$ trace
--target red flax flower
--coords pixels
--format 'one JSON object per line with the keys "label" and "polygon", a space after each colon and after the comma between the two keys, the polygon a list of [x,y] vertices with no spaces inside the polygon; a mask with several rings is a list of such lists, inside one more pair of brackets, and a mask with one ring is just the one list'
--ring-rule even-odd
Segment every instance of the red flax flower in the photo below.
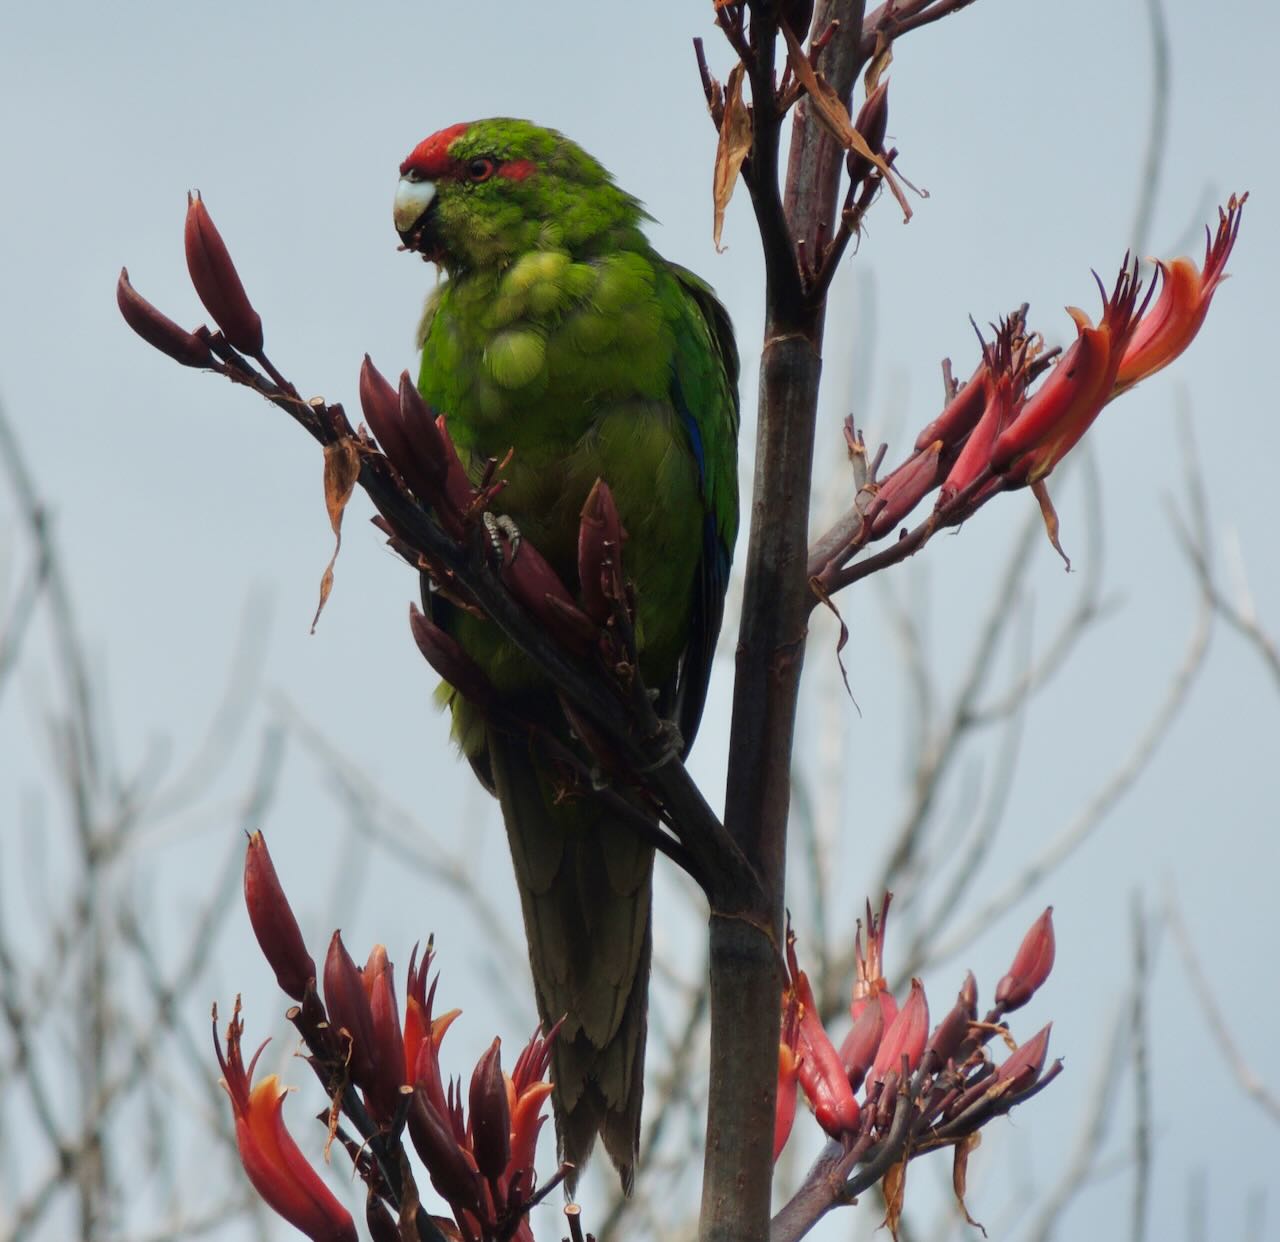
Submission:
{"label": "red flax flower", "polygon": [[217,1010],[213,1012],[215,1049],[223,1075],[222,1083],[232,1102],[240,1159],[252,1184],[266,1204],[314,1242],[356,1242],[357,1236],[352,1217],[331,1193],[297,1147],[283,1124],[282,1105],[287,1091],[280,1087],[276,1075],[267,1075],[255,1086],[251,1086],[254,1070],[265,1043],[257,1050],[246,1071],[241,1054],[243,1023],[240,1019],[240,1002],[238,997],[227,1033],[225,1056],[217,1037]]}
{"label": "red flax flower", "polygon": [[968,486],[975,483],[986,471],[994,443],[1016,415],[1026,384],[1026,363],[1028,359],[1028,343],[1022,335],[1023,325],[1019,316],[1000,322],[994,343],[988,345],[979,334],[984,360],[978,372],[983,404],[977,423],[969,434],[939,491],[936,507],[943,508]]}
{"label": "red flax flower", "polygon": [[1116,379],[1113,395],[1117,395],[1166,366],[1187,348],[1202,326],[1215,290],[1226,277],[1225,266],[1235,244],[1244,205],[1248,197],[1247,193],[1241,196],[1231,195],[1225,210],[1219,207],[1219,219],[1216,235],[1211,235],[1206,225],[1205,259],[1199,271],[1190,258],[1182,257],[1168,262],[1156,260],[1161,276],[1161,295],[1138,326],[1125,350]]}
{"label": "red flax flower", "polygon": [[442,1113],[445,1109],[445,1094],[439,1063],[439,1049],[446,1032],[461,1013],[460,1009],[454,1009],[434,1018],[432,1014],[438,977],[432,982],[428,991],[427,980],[434,957],[433,941],[429,941],[421,962],[417,962],[417,945],[412,952],[407,975],[406,1004],[403,1032],[403,1041],[406,1083],[424,1086],[432,1104]]}
{"label": "red flax flower", "polygon": [[545,1035],[537,1029],[518,1057],[510,1076],[506,1078],[511,1124],[511,1153],[508,1168],[508,1185],[519,1175],[521,1184],[527,1193],[533,1184],[533,1167],[538,1135],[547,1118],[541,1109],[552,1090],[552,1084],[545,1080],[551,1057],[553,1044],[559,1029],[558,1025]]}
{"label": "red flax flower", "polygon": [[888,1074],[901,1071],[903,1058],[907,1060],[908,1070],[916,1067],[924,1050],[929,1029],[929,1013],[927,1000],[923,986],[918,979],[912,978],[909,997],[885,1032],[867,1080],[868,1088],[885,1079]]}
{"label": "red flax flower", "polygon": [[1066,308],[1076,324],[1078,337],[1054,366],[1042,386],[1029,398],[1006,428],[996,437],[991,454],[991,467],[1016,486],[1034,484],[1046,477],[1087,431],[1112,395],[1121,361],[1142,312],[1137,300],[1141,290],[1136,262],[1131,267],[1127,256],[1110,297],[1098,282],[1103,295],[1103,313],[1096,327],[1080,308]]}
{"label": "red flax flower", "polygon": [[796,1028],[795,1050],[799,1053],[798,1075],[800,1084],[809,1100],[820,1125],[832,1138],[854,1133],[858,1130],[859,1109],[841,1058],[822,1024],[808,978],[798,966],[794,935],[788,927],[786,953],[789,984],[782,998],[784,1021],[790,1021],[789,1015],[794,1009]]}
{"label": "red flax flower", "polygon": [[879,915],[873,915],[868,901],[866,906],[867,940],[865,954],[862,943],[862,927],[860,919],[855,936],[855,979],[852,991],[850,1010],[851,1016],[856,1023],[866,1005],[874,1000],[881,1007],[884,1026],[890,1025],[898,1013],[898,1007],[883,973],[883,956],[888,910],[893,894],[886,891]]}

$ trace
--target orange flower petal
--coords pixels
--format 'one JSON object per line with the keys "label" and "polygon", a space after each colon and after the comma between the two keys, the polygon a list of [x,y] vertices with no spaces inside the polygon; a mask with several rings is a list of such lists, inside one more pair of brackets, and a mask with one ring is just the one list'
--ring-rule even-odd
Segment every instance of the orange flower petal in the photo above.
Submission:
{"label": "orange flower petal", "polygon": [[1117,374],[1113,396],[1117,395],[1168,365],[1188,347],[1203,325],[1214,292],[1226,277],[1225,265],[1234,247],[1246,194],[1239,197],[1232,195],[1225,209],[1219,208],[1219,224],[1215,235],[1209,236],[1207,227],[1205,259],[1199,271],[1191,259],[1183,257],[1168,262],[1157,260],[1161,278],[1160,297],[1138,326],[1126,349]]}

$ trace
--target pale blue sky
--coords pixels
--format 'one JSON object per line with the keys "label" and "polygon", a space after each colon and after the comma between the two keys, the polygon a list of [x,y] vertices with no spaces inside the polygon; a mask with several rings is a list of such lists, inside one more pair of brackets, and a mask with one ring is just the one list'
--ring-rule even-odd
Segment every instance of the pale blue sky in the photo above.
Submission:
{"label": "pale blue sky", "polygon": [[[451,753],[404,619],[413,584],[352,506],[333,596],[315,637],[306,633],[330,544],[315,446],[274,409],[143,348],[117,317],[112,285],[126,263],[138,289],[182,322],[202,320],[181,259],[185,192],[201,188],[267,324],[267,351],[303,388],[352,405],[363,352],[390,374],[412,364],[412,333],[431,270],[397,250],[389,211],[398,161],[425,134],[462,118],[513,113],[564,129],[650,207],[658,248],[711,280],[734,316],[744,357],[744,409],[753,407],[761,312],[759,253],[744,195],[729,207],[723,256],[710,245],[713,141],[688,40],[702,33],[721,76],[731,64],[703,5],[588,3],[457,5],[97,5],[74,1],[0,8],[0,128],[5,186],[0,233],[0,394],[48,500],[127,766],[158,741],[187,754],[215,706],[248,596],[270,599],[258,707],[214,812],[167,826],[143,860],[156,917],[178,928],[223,853],[271,696],[282,696],[443,839],[468,837],[498,905],[515,914],[497,816]],[[1145,143],[1151,71],[1144,0],[977,4],[899,45],[892,68],[890,133],[906,175],[929,191],[909,227],[882,201],[834,296],[819,453],[839,465],[839,421],[853,401],[869,436],[890,435],[892,461],[937,408],[939,358],[972,366],[971,313],[982,323],[1028,299],[1036,328],[1065,341],[1067,302],[1097,309],[1090,267],[1109,279],[1128,244]],[[1238,540],[1261,616],[1280,632],[1271,472],[1280,455],[1273,364],[1280,249],[1275,240],[1278,10],[1259,0],[1229,9],[1168,0],[1173,90],[1167,156],[1148,249],[1200,248],[1199,228],[1232,189],[1252,192],[1228,282],[1191,354],[1109,410],[1093,434],[1106,506],[1106,593],[1120,605],[1029,713],[1009,816],[969,911],[1076,813],[1124,752],[1167,682],[1193,624],[1194,592],[1163,507],[1181,488],[1177,402],[1191,410],[1217,541]],[[1069,1075],[974,1157],[975,1215],[995,1224],[1014,1185],[1051,1183],[1071,1145],[1109,1012],[1126,990],[1130,893],[1180,895],[1243,1053],[1274,1084],[1279,695],[1253,654],[1220,629],[1190,704],[1141,784],[1069,863],[959,958],[925,977],[940,1008],[970,962],[989,989],[1034,913],[1056,905],[1060,965],[1019,1029],[1055,1018],[1053,1051],[1068,1058]],[[318,948],[336,923],[355,949],[381,938],[402,961],[413,938],[437,930],[450,1001],[469,1009],[454,1055],[499,1027],[514,1042],[532,1014],[522,973],[488,1014],[471,931],[449,927],[458,903],[375,857],[330,899],[343,816],[315,762],[296,747],[265,830]],[[1150,1237],[1183,1237],[1189,1175],[1206,1170],[1214,1238],[1242,1237],[1245,1195],[1274,1177],[1278,1134],[1232,1084],[1168,942],[1161,948],[1152,996],[1155,1166]],[[850,783],[839,864],[850,920],[902,799],[902,685],[875,586],[841,602],[855,635],[849,674],[862,714],[841,706]],[[991,597],[999,551],[1031,500],[1005,498],[890,583],[900,597],[927,570],[930,647],[949,671]],[[36,660],[7,697],[0,718],[0,860],[20,851],[18,813],[41,783],[48,668]],[[277,1003],[239,925],[219,960],[220,1000],[245,990],[250,1032],[282,1034]],[[1058,1236],[1120,1236],[1130,1193],[1123,1166],[1077,1201]],[[1035,636],[1046,637],[1077,586],[1045,544],[1027,577]],[[1067,550],[1085,555],[1082,490],[1070,482],[1055,489]],[[723,729],[710,719],[694,765],[717,802]],[[838,680],[828,634],[819,630],[806,671],[813,682]],[[0,593],[14,582],[7,493],[0,497]],[[1108,1149],[1123,1162],[1130,1127],[1128,1087]],[[812,708],[801,723],[812,754],[828,719]],[[1280,1237],[1273,1195],[1265,1237]]]}

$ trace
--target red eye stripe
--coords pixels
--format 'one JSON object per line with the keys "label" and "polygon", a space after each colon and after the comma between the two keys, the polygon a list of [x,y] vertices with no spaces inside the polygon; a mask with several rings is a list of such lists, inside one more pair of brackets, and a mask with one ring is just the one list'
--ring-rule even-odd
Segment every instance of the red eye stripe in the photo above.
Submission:
{"label": "red eye stripe", "polygon": [[514,160],[500,165],[497,170],[497,175],[504,178],[518,181],[526,179],[536,171],[536,165],[530,160]]}

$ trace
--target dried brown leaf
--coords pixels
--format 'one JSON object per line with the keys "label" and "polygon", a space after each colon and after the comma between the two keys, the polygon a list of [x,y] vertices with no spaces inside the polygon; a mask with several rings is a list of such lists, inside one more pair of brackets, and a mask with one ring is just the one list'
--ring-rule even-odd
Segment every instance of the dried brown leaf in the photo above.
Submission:
{"label": "dried brown leaf", "polygon": [[1061,545],[1059,538],[1060,525],[1059,520],[1043,479],[1031,484],[1031,490],[1040,507],[1048,539],[1063,560],[1067,571],[1071,570],[1071,562]]}
{"label": "dried brown leaf", "polygon": [[714,218],[713,241],[718,252],[723,249],[720,244],[725,210],[731,198],[743,163],[750,150],[752,139],[752,125],[750,113],[742,98],[742,85],[745,69],[739,62],[731,71],[724,92],[724,107],[714,165],[713,186]]}
{"label": "dried brown leaf", "polygon": [[809,581],[810,588],[818,598],[832,613],[840,626],[840,633],[837,643],[836,652],[837,660],[847,695],[860,716],[862,711],[852,693],[847,671],[842,654],[849,640],[850,634],[847,624],[819,577],[815,575]]}
{"label": "dried brown leaf", "polygon": [[976,1131],[957,1142],[955,1147],[953,1165],[953,1188],[960,1211],[969,1225],[980,1230],[984,1237],[988,1236],[984,1226],[969,1214],[965,1201],[967,1178],[967,1166],[969,1154],[981,1144],[981,1133]]}
{"label": "dried brown leaf", "polygon": [[892,1165],[882,1179],[881,1188],[886,1207],[886,1213],[882,1226],[888,1228],[894,1242],[899,1242],[899,1225],[904,1203],[907,1161],[905,1158]]}
{"label": "dried brown leaf", "polygon": [[887,38],[883,31],[878,31],[875,50],[864,74],[864,85],[866,97],[872,95],[879,85],[882,76],[892,63],[892,40]]}
{"label": "dried brown leaf", "polygon": [[335,539],[334,551],[322,576],[318,605],[311,627],[313,634],[331,591],[334,578],[334,568],[341,546],[341,530],[343,514],[353,492],[360,470],[360,456],[356,442],[348,437],[325,446],[323,475],[325,502]]}
{"label": "dried brown leaf", "polygon": [[787,43],[788,61],[797,80],[809,96],[819,118],[844,149],[855,151],[879,169],[904,213],[904,220],[909,220],[913,214],[898,178],[882,156],[876,154],[853,125],[848,110],[835,91],[820,73],[816,72],[790,29],[783,25],[782,30]]}

